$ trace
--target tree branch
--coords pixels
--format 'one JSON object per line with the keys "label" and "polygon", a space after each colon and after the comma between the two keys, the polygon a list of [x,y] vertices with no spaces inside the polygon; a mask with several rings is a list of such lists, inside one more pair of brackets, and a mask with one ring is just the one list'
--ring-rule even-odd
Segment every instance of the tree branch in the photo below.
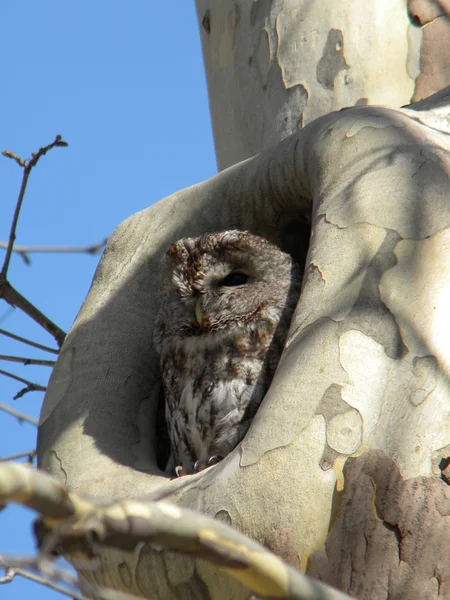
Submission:
{"label": "tree branch", "polygon": [[17,573],[15,569],[9,567],[5,569],[5,575],[0,577],[0,584],[4,584],[9,583],[13,580]]}
{"label": "tree branch", "polygon": [[28,345],[42,350],[51,353],[57,354],[60,352],[56,349],[54,349],[37,343],[17,335],[2,329],[0,329],[0,334]]}
{"label": "tree branch", "polygon": [[45,155],[48,151],[54,147],[65,147],[69,145],[64,141],[60,135],[57,135],[54,141],[48,145],[40,148],[37,153],[32,153],[32,158],[25,161],[9,151],[3,151],[3,155],[16,161],[17,164],[23,168],[23,176],[14,214],[12,222],[8,244],[4,261],[0,275],[2,279],[6,280],[8,270],[11,256],[16,236],[15,235],[21,208],[24,197],[29,176],[33,167],[37,164],[40,158]]}
{"label": "tree branch", "polygon": [[16,460],[27,457],[28,458],[27,462],[31,464],[36,456],[36,451],[35,449],[27,452],[23,452],[12,455],[5,457],[0,457],[0,462],[8,462]]}
{"label": "tree branch", "polygon": [[61,329],[42,313],[6,281],[0,273],[0,297],[3,297],[11,306],[18,307],[54,337],[60,347],[62,344],[66,335],[64,331]]}
{"label": "tree branch", "polygon": [[61,585],[49,579],[35,574],[30,572],[23,569],[18,568],[14,570],[15,574],[22,577],[49,588],[60,593],[76,600],[85,600],[84,596],[73,590],[69,590]]}
{"label": "tree branch", "polygon": [[[55,580],[60,580],[67,585],[78,589],[77,579],[72,573],[66,570],[58,569],[45,557],[40,556],[32,557],[7,557],[0,554],[0,568],[6,569],[5,577],[0,578],[0,583],[9,583],[18,575],[55,590],[78,600],[84,600],[82,595],[76,592],[68,589],[58,584]],[[37,575],[27,570],[31,568],[41,573],[41,575]],[[41,576],[44,571],[45,576]]]}
{"label": "tree branch", "polygon": [[214,563],[257,595],[268,598],[275,597],[286,600],[350,600],[348,596],[298,572],[266,549],[238,531],[219,521],[165,502],[150,502],[128,499],[102,506],[68,491],[58,482],[45,473],[17,463],[0,464],[0,503],[18,502],[36,510],[42,515],[39,528],[43,550],[50,552],[56,546],[69,553],[76,549],[78,559],[81,541],[88,554],[94,554],[98,547],[111,547],[126,551],[133,550],[139,543],[148,543]]}
{"label": "tree branch", "polygon": [[[20,576],[52,589],[77,600],[85,600],[85,596],[82,595],[74,589],[70,589],[57,583],[58,580],[73,588],[79,589],[77,582],[71,573],[65,570],[53,568],[49,569],[48,560],[44,559],[44,568],[46,572],[50,572],[51,576],[37,575],[27,570],[31,568],[41,573],[43,560],[43,557],[39,555],[35,557],[4,557],[0,556],[0,568],[6,569],[5,575],[0,578],[0,584],[10,583],[16,576]],[[143,600],[135,595],[100,587],[94,584],[86,582],[84,585],[88,594],[100,600]]]}
{"label": "tree branch", "polygon": [[27,387],[19,391],[14,397],[14,399],[18,399],[27,393],[33,391],[46,391],[46,387],[36,383],[31,382],[14,374],[4,370],[0,370],[0,374],[20,382],[27,384]]}
{"label": "tree branch", "polygon": [[[94,255],[99,253],[105,246],[108,238],[106,238],[98,243],[90,246],[82,247],[56,247],[48,246],[50,247],[40,246],[13,246],[12,251],[13,252],[20,254],[26,264],[28,265],[32,262],[27,254],[34,253],[82,253]],[[0,248],[8,249],[8,243],[4,241],[0,241]]]}
{"label": "tree branch", "polygon": [[2,360],[11,362],[20,363],[26,366],[29,365],[35,365],[53,367],[55,363],[55,361],[44,360],[40,359],[35,359],[22,357],[6,355],[0,355],[0,360]]}
{"label": "tree branch", "polygon": [[23,176],[11,226],[10,233],[5,256],[2,268],[0,272],[0,298],[2,297],[12,306],[17,306],[24,312],[50,333],[54,336],[59,346],[61,346],[66,334],[11,286],[7,280],[7,276],[11,257],[16,236],[16,230],[29,176],[34,166],[38,163],[39,159],[54,147],[64,147],[68,145],[58,134],[54,141],[46,146],[40,148],[37,153],[32,153],[32,158],[25,160],[9,151],[3,151],[3,155],[14,160],[23,170]]}
{"label": "tree branch", "polygon": [[16,410],[10,407],[3,403],[0,403],[0,410],[17,418],[19,422],[25,421],[38,427],[38,420],[30,416]]}

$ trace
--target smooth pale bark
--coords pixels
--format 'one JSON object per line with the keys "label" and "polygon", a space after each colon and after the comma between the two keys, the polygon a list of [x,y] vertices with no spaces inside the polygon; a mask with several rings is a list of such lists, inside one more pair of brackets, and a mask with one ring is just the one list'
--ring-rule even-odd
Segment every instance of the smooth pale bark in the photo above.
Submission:
{"label": "smooth pale bark", "polygon": [[[397,107],[430,95],[450,83],[447,52],[450,57],[450,32],[442,13],[446,11],[435,2],[395,0],[372,2],[365,0],[342,0],[338,2],[318,0],[196,0],[207,80],[218,165],[222,169],[245,159],[279,142],[316,118],[343,107],[371,104],[382,104]],[[431,16],[423,8],[433,4],[432,15],[437,23],[429,23]],[[407,9],[412,2],[412,18]],[[424,54],[423,37],[427,43]]]}
{"label": "smooth pale bark", "polygon": [[[75,491],[107,499],[151,494],[152,499],[164,498],[228,522],[304,571],[309,563],[313,574],[365,599],[387,598],[390,592],[409,594],[429,588],[448,585],[449,487],[438,478],[450,450],[450,322],[447,314],[450,300],[450,171],[448,134],[450,90],[418,106],[422,112],[363,107],[326,115],[262,154],[230,168],[210,180],[177,193],[123,222],[109,241],[86,300],[66,340],[51,379],[43,408],[39,437],[40,464]],[[170,481],[155,466],[154,412],[159,392],[159,374],[151,335],[158,304],[161,255],[170,243],[182,236],[229,228],[246,229],[275,241],[282,239],[288,222],[311,214],[312,232],[302,292],[287,345],[271,387],[243,443],[220,464],[200,474]],[[207,564],[143,545],[130,555],[107,551],[102,555],[103,567],[91,576],[97,581],[147,597],[237,599],[248,597],[245,589]],[[394,576],[388,559],[376,575],[377,586],[363,576],[373,552],[383,555],[378,526],[399,558],[403,536],[402,506],[390,508],[389,499],[413,492],[430,479],[438,487],[440,520],[431,556],[443,556],[437,576],[430,565],[416,572],[411,558],[409,577]],[[377,521],[372,528],[350,531],[349,523],[356,523],[352,498],[365,493],[360,505]],[[336,558],[342,538],[354,546],[343,563]],[[410,527],[409,548],[421,533]],[[410,490],[404,480],[417,481]]]}

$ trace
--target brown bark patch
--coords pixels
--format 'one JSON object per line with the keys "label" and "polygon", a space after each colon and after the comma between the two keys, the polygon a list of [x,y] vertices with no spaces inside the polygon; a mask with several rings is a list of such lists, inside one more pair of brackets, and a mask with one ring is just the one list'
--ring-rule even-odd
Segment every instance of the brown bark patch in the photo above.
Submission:
{"label": "brown bark patch", "polygon": [[450,14],[450,0],[439,0],[438,2],[435,0],[409,0],[408,5],[408,10],[411,20],[416,24],[422,26],[427,24],[441,16],[445,16]]}
{"label": "brown bark patch", "polygon": [[344,469],[345,483],[340,507],[336,521],[323,548],[311,556],[307,573],[362,600],[421,600],[450,598],[450,488],[442,479],[421,477],[403,480],[395,463],[379,451],[371,451],[361,457],[348,459]]}
{"label": "brown bark patch", "polygon": [[296,569],[300,569],[300,558],[298,552],[296,551],[292,532],[291,528],[279,528],[271,531],[264,541],[264,545],[270,550]]}
{"label": "brown bark patch", "polygon": [[420,66],[420,74],[416,80],[415,91],[411,101],[415,102],[431,95],[450,84],[450,0],[441,0],[437,2],[433,0],[409,0],[408,9],[412,23],[422,27],[423,35]]}

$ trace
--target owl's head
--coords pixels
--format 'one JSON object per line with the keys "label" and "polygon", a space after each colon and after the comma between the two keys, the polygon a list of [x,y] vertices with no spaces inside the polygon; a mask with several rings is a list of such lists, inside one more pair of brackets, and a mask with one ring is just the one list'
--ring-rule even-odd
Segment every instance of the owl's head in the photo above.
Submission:
{"label": "owl's head", "polygon": [[228,231],[217,233],[205,234],[198,238],[186,238],[172,244],[167,252],[160,319],[163,323],[163,336],[180,334],[195,335],[243,325],[260,318],[279,319],[287,304],[295,305],[300,289],[301,277],[299,269],[290,256],[265,239],[243,231]]}

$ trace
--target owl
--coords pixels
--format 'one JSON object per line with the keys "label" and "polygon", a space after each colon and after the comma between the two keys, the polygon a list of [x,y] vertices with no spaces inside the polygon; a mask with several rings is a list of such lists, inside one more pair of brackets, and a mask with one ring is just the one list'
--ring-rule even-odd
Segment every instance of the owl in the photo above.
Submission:
{"label": "owl", "polygon": [[293,259],[267,240],[244,231],[226,231],[202,235],[197,238],[186,238],[172,244],[168,250],[165,260],[160,310],[155,323],[155,343],[160,360],[165,400],[165,415],[172,451],[165,471],[179,476],[194,473],[222,459],[243,439],[270,384],[282,351],[300,291],[301,281],[300,269]]}

